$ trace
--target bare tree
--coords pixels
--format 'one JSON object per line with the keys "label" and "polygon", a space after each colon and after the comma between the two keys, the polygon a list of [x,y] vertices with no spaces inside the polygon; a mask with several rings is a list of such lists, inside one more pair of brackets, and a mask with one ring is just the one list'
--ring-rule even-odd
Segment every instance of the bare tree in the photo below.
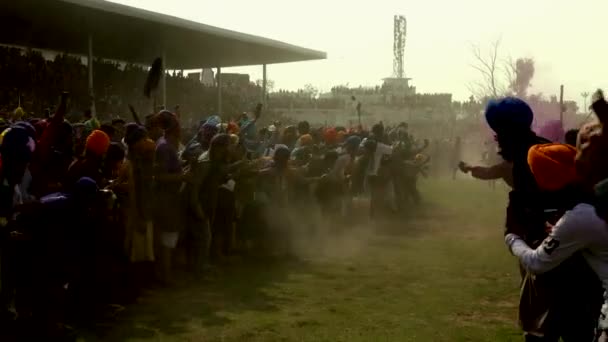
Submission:
{"label": "bare tree", "polygon": [[[273,92],[275,87],[275,83],[274,80],[268,79],[267,78],[266,87],[267,93],[271,93]],[[261,87],[263,87],[263,80],[261,79],[259,79],[255,81],[256,86]]]}
{"label": "bare tree", "polygon": [[315,87],[311,84],[306,84],[304,87],[304,92],[310,99],[314,99],[318,96],[319,92],[318,88]]}
{"label": "bare tree", "polygon": [[471,67],[480,73],[481,77],[479,81],[474,82],[469,85],[469,90],[479,99],[487,96],[489,97],[496,98],[505,94],[507,90],[503,77],[501,77],[501,72],[505,70],[501,68],[501,64],[499,56],[499,52],[501,41],[499,38],[493,42],[487,51],[483,51],[480,45],[471,44],[471,50],[474,60]]}
{"label": "bare tree", "polygon": [[512,90],[510,86],[515,82],[517,73],[516,63],[510,55],[504,62],[505,66],[504,67],[504,73],[506,80],[506,81],[509,85],[508,91],[512,93]]}

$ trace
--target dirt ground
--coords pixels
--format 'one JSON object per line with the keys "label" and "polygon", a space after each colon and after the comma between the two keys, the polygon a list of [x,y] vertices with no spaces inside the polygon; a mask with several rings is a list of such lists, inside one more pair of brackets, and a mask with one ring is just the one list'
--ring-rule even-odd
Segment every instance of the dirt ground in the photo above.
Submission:
{"label": "dirt ground", "polygon": [[350,227],[342,229],[326,225],[319,236],[302,240],[297,258],[286,259],[241,257],[233,260],[227,265],[215,268],[200,280],[183,279],[173,288],[146,291],[135,303],[116,310],[115,315],[81,333],[79,341],[405,341],[520,341],[521,336],[516,323],[518,288],[518,271],[515,261],[506,250],[501,237],[507,191],[500,185],[494,191],[486,183],[469,180],[426,180],[420,185],[425,204],[400,218],[374,224],[360,218]]}

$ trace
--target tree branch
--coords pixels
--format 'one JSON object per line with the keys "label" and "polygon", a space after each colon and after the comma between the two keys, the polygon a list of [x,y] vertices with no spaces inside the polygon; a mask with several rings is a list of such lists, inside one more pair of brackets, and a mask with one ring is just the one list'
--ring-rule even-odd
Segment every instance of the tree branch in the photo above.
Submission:
{"label": "tree branch", "polygon": [[[504,75],[509,81],[514,77],[509,72],[511,71],[502,69],[499,54],[501,39],[499,38],[493,42],[487,54],[482,53],[482,50],[479,45],[471,44],[470,48],[475,61],[470,66],[482,75],[484,85],[482,86],[478,83],[476,88],[482,89],[486,92],[485,96],[498,97],[508,93],[510,82],[506,86],[502,83]],[[477,93],[479,91],[473,91],[473,93]]]}

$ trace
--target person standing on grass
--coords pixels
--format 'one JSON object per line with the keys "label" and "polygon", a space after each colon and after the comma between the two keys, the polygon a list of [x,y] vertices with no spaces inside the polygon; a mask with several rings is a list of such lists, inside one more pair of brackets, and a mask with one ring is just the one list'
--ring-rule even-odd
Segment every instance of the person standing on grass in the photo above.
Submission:
{"label": "person standing on grass", "polygon": [[[548,235],[535,250],[520,238],[526,232],[519,231],[517,226],[508,227],[505,239],[513,254],[517,256],[523,267],[529,272],[536,275],[536,286],[546,290],[540,293],[548,309],[548,313],[543,319],[546,326],[550,327],[542,337],[538,336],[529,339],[543,341],[558,341],[561,337],[563,341],[591,341],[602,301],[602,288],[595,271],[600,278],[608,280],[608,273],[604,274],[601,264],[608,264],[608,231],[605,224],[597,218],[594,211],[591,187],[578,179],[586,176],[577,174],[575,164],[576,148],[565,144],[545,144],[533,146],[529,151],[528,158],[531,170],[541,190],[547,193],[547,206],[554,208],[546,218],[548,225]],[[535,305],[519,309],[524,315],[532,315]]]}
{"label": "person standing on grass", "polygon": [[255,192],[263,199],[264,205],[264,213],[266,230],[264,236],[269,244],[267,252],[276,253],[283,255],[290,254],[292,245],[292,234],[297,233],[293,228],[295,222],[293,209],[295,198],[294,193],[303,185],[309,185],[322,179],[322,177],[308,177],[304,175],[305,169],[292,168],[289,164],[290,151],[285,145],[277,145],[272,165],[259,171],[257,175],[257,182],[258,188]]}
{"label": "person standing on grass", "polygon": [[[608,263],[608,226],[599,218],[605,218],[608,183],[603,182],[595,187],[597,196],[589,201],[581,203],[565,214],[559,222],[553,227],[550,234],[540,247],[535,249],[531,248],[520,238],[521,234],[516,231],[510,231],[505,238],[507,244],[513,253],[532,271],[536,273],[543,273],[559,265],[571,255],[579,251],[593,270],[602,281],[604,288],[608,290],[608,272],[606,271]],[[592,186],[603,177],[608,176],[608,164],[605,158],[608,148],[608,140],[604,134],[602,124],[594,124],[584,127],[579,137],[579,149],[575,164],[578,178],[582,186],[589,192]],[[608,325],[606,318],[608,305],[604,304],[599,323],[599,341],[606,341]],[[546,173],[543,178],[550,179],[556,179],[564,174],[563,170],[554,169]],[[602,116],[600,111],[595,111],[603,122],[608,116],[608,110]]]}
{"label": "person standing on grass", "polygon": [[338,152],[334,150],[328,150],[324,153],[320,169],[320,174],[328,174],[328,176],[322,179],[317,186],[314,192],[323,216],[326,219],[331,222],[339,217],[341,210],[343,190],[343,183],[332,172],[337,160],[338,160],[339,156]]}
{"label": "person standing on grass", "polygon": [[293,189],[290,189],[290,180],[293,176],[293,171],[290,169],[288,164],[290,152],[287,147],[279,146],[274,154],[272,166],[264,169],[259,172],[257,193],[261,195],[264,199],[264,204],[265,230],[263,234],[266,252],[273,253],[287,254],[290,249],[290,242],[288,229],[291,228],[293,223],[289,214],[288,206]]}
{"label": "person standing on grass", "polygon": [[[381,177],[379,172],[382,167],[382,160],[392,155],[393,151],[392,147],[376,140],[367,137],[362,143],[363,151],[363,157],[360,162],[364,169],[365,181],[370,190],[370,218],[374,219],[378,217],[379,212],[383,207],[382,205],[385,200],[386,192],[389,181],[386,177]],[[380,136],[383,131],[382,125],[374,125],[374,136]]]}
{"label": "person standing on grass", "polygon": [[222,262],[230,251],[235,212],[234,211],[234,196],[232,192],[234,181],[230,181],[229,174],[229,166],[231,146],[231,139],[229,134],[218,134],[211,140],[211,147],[209,151],[209,159],[204,161],[203,170],[206,168],[206,174],[199,179],[202,187],[197,188],[201,197],[202,203],[207,214],[210,230],[211,228],[210,256],[213,262]]}
{"label": "person standing on grass", "polygon": [[230,172],[238,167],[238,161],[230,165],[233,149],[238,142],[237,135],[217,134],[211,141],[209,153],[202,154],[189,170],[188,185],[189,202],[191,233],[193,239],[189,256],[191,264],[195,271],[200,273],[209,261],[220,262],[231,252],[233,236],[235,214],[234,181],[230,179]]}
{"label": "person standing on grass", "polygon": [[[516,228],[523,233],[523,237],[528,243],[535,245],[545,238],[545,219],[543,211],[543,200],[541,193],[528,165],[528,151],[531,146],[550,142],[537,136],[530,128],[533,121],[533,113],[530,107],[522,100],[512,97],[508,97],[503,99],[490,101],[486,109],[485,115],[487,123],[495,133],[495,137],[500,149],[499,153],[504,160],[512,164],[513,187],[509,195],[509,202],[507,208],[505,225],[507,230]],[[535,315],[529,314],[520,314],[520,322],[525,333],[527,341],[532,341],[539,336],[550,335],[552,327],[546,327],[542,318],[547,315],[548,309],[546,303],[539,301],[540,295],[544,289],[540,288],[536,296],[530,296],[528,302],[521,300],[520,307],[529,306],[535,307]],[[520,267],[520,271],[523,279],[528,280],[531,278],[525,276],[525,270]],[[524,287],[532,285],[532,281],[523,281]]]}
{"label": "person standing on grass", "polygon": [[167,283],[171,281],[172,256],[177,245],[181,224],[180,188],[183,180],[182,168],[178,156],[178,148],[180,141],[180,128],[177,119],[173,113],[163,110],[158,115],[159,124],[165,133],[156,141],[155,162],[155,178],[157,191],[156,195],[157,199],[154,224],[160,243],[159,250],[160,265],[159,274],[162,282]]}
{"label": "person standing on grass", "polygon": [[124,223],[125,227],[124,246],[125,253],[129,258],[132,268],[132,274],[136,284],[143,285],[147,280],[152,279],[153,271],[152,263],[155,259],[154,250],[154,229],[153,224],[154,202],[154,189],[153,185],[154,159],[156,146],[155,142],[148,138],[146,129],[142,126],[135,124],[128,124],[127,133],[124,140],[128,148],[127,159],[123,166],[117,179],[109,186],[117,194],[119,199],[122,203],[121,207],[124,211]]}
{"label": "person standing on grass", "polygon": [[350,180],[361,141],[360,136],[352,135],[346,139],[342,147],[340,154],[328,176],[338,184],[342,190],[341,203],[342,201],[342,211],[343,217],[349,217],[352,211],[352,198],[353,194],[351,191]]}

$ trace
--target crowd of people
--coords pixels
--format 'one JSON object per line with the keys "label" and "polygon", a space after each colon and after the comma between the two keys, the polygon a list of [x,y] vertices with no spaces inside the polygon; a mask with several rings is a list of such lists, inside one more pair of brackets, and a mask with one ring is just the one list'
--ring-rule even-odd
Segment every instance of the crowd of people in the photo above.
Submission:
{"label": "crowd of people", "polygon": [[[57,104],[59,94],[49,89],[61,89],[70,92],[70,98],[74,108],[89,108],[93,100],[89,92],[87,67],[81,57],[62,54],[53,55],[35,50],[26,50],[18,48],[0,46],[0,113],[9,113],[19,106],[30,112],[41,113]],[[100,118],[109,120],[120,114],[128,103],[140,111],[149,110],[148,100],[141,96],[148,69],[139,65],[119,63],[96,58],[93,62],[94,88],[93,90],[95,105]],[[217,90],[215,86],[206,86],[198,80],[190,78],[179,71],[167,72],[167,97],[171,103],[181,104],[183,118],[197,117],[202,113],[217,113]],[[251,83],[243,86],[229,84],[223,85],[222,108],[224,112],[237,113],[245,106],[249,106],[257,102],[261,93],[261,87]],[[80,111],[74,111],[69,114],[75,114]]]}
{"label": "crowd of people", "polygon": [[[88,72],[83,57],[0,46],[0,112],[9,112],[21,104],[23,108],[39,113],[57,103],[57,94],[49,89],[62,89],[70,92],[72,101],[77,108],[88,108],[93,100],[100,115],[117,116],[127,103],[139,110],[146,108],[147,102],[141,97],[142,87],[147,75],[147,68],[140,65],[97,59],[93,60],[93,98],[88,87]],[[269,107],[284,110],[311,109],[322,110],[343,110],[351,106],[351,95],[362,96],[366,103],[387,105],[383,94],[380,89],[334,87],[331,92],[331,96],[321,96],[319,90],[310,86],[296,91],[279,90],[268,93],[266,101]],[[205,85],[198,79],[189,77],[180,71],[167,72],[167,98],[169,102],[181,104],[184,117],[196,117],[201,113],[217,113],[217,89],[215,85]],[[229,113],[239,112],[244,106],[249,106],[258,101],[262,92],[261,82],[225,82],[222,86],[222,111]],[[451,98],[443,99],[435,94],[417,94],[400,101],[416,107],[416,111],[426,111],[430,106],[451,115],[450,107]],[[376,100],[372,100],[374,94],[381,95]]]}
{"label": "crowd of people", "polygon": [[268,102],[272,107],[277,108],[286,109],[313,108],[321,110],[334,109],[344,109],[349,102],[342,98],[336,97],[330,97],[326,98],[317,96],[314,92],[310,90],[308,91],[301,89],[297,91],[291,91],[281,90],[271,93],[269,96]]}
{"label": "crowd of people", "polygon": [[607,223],[608,165],[606,158],[608,150],[608,135],[604,128],[608,120],[608,104],[599,90],[592,106],[598,120],[584,124],[579,130],[573,130],[553,139],[563,142],[553,142],[534,133],[531,128],[534,116],[532,110],[525,102],[513,97],[490,102],[486,110],[486,120],[494,132],[502,160],[490,166],[473,166],[463,162],[459,166],[462,171],[480,179],[491,180],[503,179],[511,188],[506,215],[505,241],[509,250],[519,260],[522,279],[522,287],[519,311],[519,320],[527,341],[606,341],[608,337],[608,305],[601,294],[608,289],[608,227]]}
{"label": "crowd of people", "polygon": [[[67,120],[69,93],[64,92],[54,112],[38,116],[27,113],[20,107],[1,118],[0,153],[1,157],[0,214],[1,235],[0,304],[0,323],[40,338],[65,334],[67,325],[91,316],[96,309],[112,301],[113,289],[123,293],[125,287],[136,289],[155,283],[170,287],[176,278],[176,269],[186,269],[190,275],[202,275],[210,268],[221,264],[234,253],[251,253],[268,256],[291,255],[296,240],[310,233],[292,223],[307,219],[316,210],[325,222],[347,223],[353,212],[353,198],[371,195],[369,218],[374,219],[403,212],[408,203],[417,204],[421,200],[416,185],[417,176],[426,172],[430,159],[422,153],[429,143],[417,140],[410,134],[406,122],[389,128],[378,122],[370,131],[340,127],[313,127],[305,121],[285,126],[279,121],[261,127],[262,105],[234,120],[223,121],[215,115],[189,127],[177,113],[162,109],[141,119],[133,106],[131,123],[119,118],[102,123],[89,109],[77,122]],[[312,222],[307,229],[319,229]]]}
{"label": "crowd of people", "polygon": [[[550,122],[535,134],[533,111],[525,101],[511,97],[490,101],[484,115],[496,141],[485,142],[483,165],[475,166],[462,162],[466,139],[455,136],[451,138],[416,139],[405,122],[391,126],[378,122],[369,131],[361,127],[315,127],[304,120],[292,125],[280,121],[262,120],[262,105],[229,121],[213,115],[195,124],[175,107],[174,111],[159,109],[141,119],[137,112],[149,105],[135,85],[142,84],[146,72],[134,66],[119,67],[110,63],[96,65],[109,80],[132,72],[133,86],[126,86],[134,101],[129,121],[115,111],[130,99],[111,96],[116,90],[106,89],[96,113],[86,110],[74,117],[72,105],[83,109],[90,105],[82,63],[64,55],[47,62],[40,54],[2,48],[0,66],[18,66],[1,73],[4,81],[17,87],[4,89],[0,102],[8,104],[0,113],[0,336],[10,330],[42,341],[65,335],[67,325],[89,318],[99,308],[115,300],[114,295],[134,296],[137,290],[153,283],[171,287],[180,268],[198,277],[236,253],[276,256],[293,255],[295,243],[320,227],[309,219],[315,211],[324,222],[349,225],[358,197],[369,197],[369,218],[373,220],[392,215],[400,215],[421,202],[416,180],[426,174],[457,176],[458,170],[484,180],[502,180],[511,188],[506,215],[505,243],[519,262],[522,284],[519,319],[528,341],[608,341],[608,303],[601,294],[608,290],[608,136],[603,127],[608,121],[608,104],[599,91],[592,106],[597,120],[565,133],[561,123]],[[173,89],[191,99],[189,79],[177,75]],[[63,93],[57,106],[50,102],[59,96],[51,91],[69,84],[74,93]],[[235,103],[248,103],[255,94],[235,95]],[[200,96],[192,108],[204,108],[206,98]]]}

